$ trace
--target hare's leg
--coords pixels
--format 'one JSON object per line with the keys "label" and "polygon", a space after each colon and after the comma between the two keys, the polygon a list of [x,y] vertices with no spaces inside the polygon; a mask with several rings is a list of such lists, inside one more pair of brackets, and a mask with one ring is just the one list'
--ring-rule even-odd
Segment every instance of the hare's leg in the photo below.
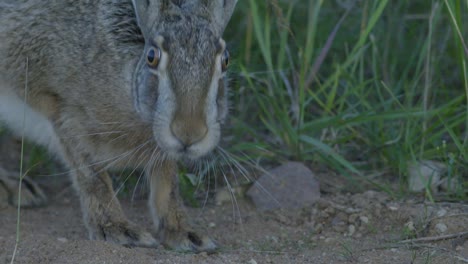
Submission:
{"label": "hare's leg", "polygon": [[111,179],[106,171],[102,168],[90,165],[90,161],[80,155],[70,155],[65,159],[72,165],[71,168],[72,179],[79,194],[85,223],[87,227],[91,239],[104,240],[123,245],[149,247],[156,247],[159,243],[151,234],[135,224],[127,220],[121,208],[121,206],[114,192]]}
{"label": "hare's leg", "polygon": [[18,170],[19,160],[21,153],[21,144],[10,133],[6,132],[0,136],[0,183],[0,196],[2,200],[0,203],[8,203],[14,206],[18,206],[18,202],[21,207],[36,207],[45,205],[47,201],[45,194],[37,184],[28,177],[23,177],[21,187],[21,201],[18,200],[18,197],[20,185],[20,174]]}
{"label": "hare's leg", "polygon": [[158,230],[159,235],[163,244],[176,250],[187,251],[214,251],[217,247],[215,243],[209,238],[193,230],[189,223],[181,200],[179,196],[177,173],[177,165],[171,161],[164,161],[161,165],[152,169],[149,173],[151,190],[150,195],[149,204],[155,225]]}
{"label": "hare's leg", "polygon": [[[6,199],[8,203],[14,206],[18,206],[18,202],[21,207],[36,207],[46,205],[47,199],[44,193],[39,186],[27,177],[22,177],[21,192],[21,201],[18,200],[19,191],[20,185],[20,180],[19,173],[10,172],[0,167],[0,192],[4,195],[0,195],[1,199]],[[6,201],[0,201],[1,204]]]}

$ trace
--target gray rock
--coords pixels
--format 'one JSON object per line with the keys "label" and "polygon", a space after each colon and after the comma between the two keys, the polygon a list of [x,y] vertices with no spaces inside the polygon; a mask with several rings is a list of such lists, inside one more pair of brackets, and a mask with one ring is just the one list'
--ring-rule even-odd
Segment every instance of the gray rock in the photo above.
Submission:
{"label": "gray rock", "polygon": [[259,210],[270,210],[282,208],[285,209],[298,209],[315,203],[320,197],[320,192],[319,183],[310,169],[303,164],[298,162],[290,162],[271,170],[260,177],[247,192],[247,196],[252,199],[253,202]]}
{"label": "gray rock", "polygon": [[442,223],[437,223],[439,224],[436,224],[435,228],[437,232],[437,233],[442,234],[446,232],[448,228],[446,224]]}
{"label": "gray rock", "polygon": [[418,192],[425,191],[426,187],[430,188],[433,192],[437,192],[437,187],[442,184],[442,176],[446,170],[445,164],[436,161],[426,160],[422,160],[424,161],[410,163],[408,167],[408,171],[409,181],[408,179],[409,190],[413,192]]}

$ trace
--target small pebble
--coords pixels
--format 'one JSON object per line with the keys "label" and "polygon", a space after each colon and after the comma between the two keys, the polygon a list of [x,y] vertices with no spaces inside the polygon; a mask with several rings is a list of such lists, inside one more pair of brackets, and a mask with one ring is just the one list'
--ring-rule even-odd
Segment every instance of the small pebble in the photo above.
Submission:
{"label": "small pebble", "polygon": [[438,233],[441,234],[446,232],[448,228],[447,225],[446,225],[443,223],[440,223],[436,224],[435,228]]}
{"label": "small pebble", "polygon": [[331,228],[336,232],[341,233],[343,233],[347,231],[347,227],[345,223],[343,222],[341,222]]}
{"label": "small pebble", "polygon": [[442,208],[443,209],[441,209],[437,212],[437,216],[439,217],[442,217],[446,215],[447,214],[447,210],[446,210]]}
{"label": "small pebble", "polygon": [[348,219],[348,222],[352,224],[355,224],[357,219],[358,219],[359,215],[358,217],[358,214],[351,214]]}
{"label": "small pebble", "polygon": [[362,223],[367,224],[369,223],[369,218],[365,216],[360,216],[359,218]]}
{"label": "small pebble", "polygon": [[257,262],[253,259],[250,260],[246,263],[251,264],[257,264]]}
{"label": "small pebble", "polygon": [[273,241],[275,243],[279,243],[279,241],[278,237],[274,236],[270,236],[272,237],[270,238],[272,242]]}
{"label": "small pebble", "polygon": [[57,238],[58,241],[64,243],[68,242],[68,239],[67,239],[63,237],[61,237]]}
{"label": "small pebble", "polygon": [[360,212],[361,211],[360,209],[352,208],[348,208],[344,211],[348,214],[351,214]]}
{"label": "small pebble", "polygon": [[356,230],[355,226],[353,225],[349,225],[348,228],[348,234],[349,236],[353,236]]}
{"label": "small pebble", "polygon": [[415,229],[413,221],[411,221],[407,222],[404,226],[407,228],[408,228],[409,231],[414,231]]}
{"label": "small pebble", "polygon": [[335,209],[333,207],[329,207],[325,209],[324,212],[329,214],[333,214],[331,215],[335,214]]}
{"label": "small pebble", "polygon": [[216,224],[214,222],[210,222],[208,226],[211,228],[217,227],[216,226]]}
{"label": "small pebble", "polygon": [[315,232],[318,233],[322,232],[324,227],[323,228],[323,224],[320,223],[316,225],[315,228]]}
{"label": "small pebble", "polygon": [[[335,218],[340,220],[344,222],[347,221],[348,221],[348,215],[344,213],[341,212],[337,214]],[[335,220],[334,218],[332,221]]]}

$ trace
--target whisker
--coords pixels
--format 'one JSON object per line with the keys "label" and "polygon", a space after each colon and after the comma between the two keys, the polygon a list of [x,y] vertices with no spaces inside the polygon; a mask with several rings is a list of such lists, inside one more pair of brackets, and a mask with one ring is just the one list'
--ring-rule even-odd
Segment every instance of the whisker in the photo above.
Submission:
{"label": "whisker", "polygon": [[[199,181],[200,183],[204,180],[208,181],[207,182],[207,188],[204,201],[202,207],[203,208],[205,208],[209,198],[210,189],[211,181],[210,173],[208,171],[207,176],[207,178],[203,176],[201,176],[205,178],[203,179],[200,177]],[[199,172],[200,172],[201,166],[199,166]],[[206,162],[205,160],[204,162]],[[198,174],[200,175],[200,173]]]}
{"label": "whisker", "polygon": [[[129,150],[122,153],[114,157],[89,164],[85,165],[81,165],[74,169],[72,169],[62,172],[53,174],[41,175],[37,175],[37,177],[53,177],[65,175],[78,171],[82,169],[88,169],[88,168],[103,164],[110,162],[110,163],[103,167],[103,169],[96,172],[96,173],[101,172],[108,169],[121,160],[127,157],[135,151],[136,151],[136,147],[135,149]],[[145,144],[150,143],[151,139],[146,142],[141,145]]]}
{"label": "whisker", "polygon": [[[128,180],[133,174],[140,166],[143,162],[143,159],[140,159],[140,157],[146,155],[147,151],[148,153],[149,148],[148,148],[138,155],[138,159],[140,160],[138,163],[128,175],[125,179],[119,186],[114,193],[113,198],[114,199],[116,199],[118,194],[123,188]],[[129,160],[128,158],[126,165],[125,165],[126,167],[133,158],[137,151],[138,151],[144,147],[145,147],[148,142],[149,144],[149,141],[146,142],[146,143],[139,146],[134,152],[130,158]],[[123,172],[122,172],[119,177],[121,177]]]}
{"label": "whisker", "polygon": [[[216,190],[216,177],[215,158],[214,160],[213,155],[210,154],[209,159],[207,158],[204,162],[204,166],[205,166],[203,175],[204,179],[200,179],[200,181],[205,180],[203,181],[207,181],[207,185],[208,185],[205,197],[205,203],[204,201],[205,206],[207,204],[211,188],[211,184],[212,178],[215,179],[215,192]],[[206,174],[207,178],[205,176]]]}
{"label": "whisker", "polygon": [[143,176],[145,176],[146,170],[150,164],[152,164],[154,161],[156,151],[157,153],[157,148],[154,148],[154,149],[151,154],[150,157],[149,161],[147,163],[143,168],[138,179],[133,191],[131,200],[132,202],[133,203],[137,188],[140,181]]}
{"label": "whisker", "polygon": [[109,143],[113,143],[113,142],[121,139],[128,136],[128,134],[126,133],[121,135],[117,137],[116,137],[113,139],[109,141]]}
{"label": "whisker", "polygon": [[107,131],[105,132],[99,132],[86,134],[82,134],[70,136],[64,137],[60,137],[60,139],[67,139],[83,137],[94,136],[110,135],[115,134],[119,134],[125,131]]}
{"label": "whisker", "polygon": [[234,190],[227,177],[224,170],[220,166],[221,170],[220,169],[221,173],[222,174],[227,186],[231,199],[231,201],[233,209],[233,219],[235,223],[236,217],[236,208],[239,215],[239,222],[242,226],[242,218],[240,213],[240,209],[238,204],[237,199],[235,196]]}
{"label": "whisker", "polygon": [[[239,157],[234,154],[232,154],[228,152],[221,147],[220,146],[216,149],[219,149],[222,154],[228,158],[243,176],[245,178],[250,182],[255,182],[248,176],[248,172],[246,168],[237,160],[241,160]],[[259,188],[262,192],[269,196],[273,201],[279,205],[281,205],[281,203],[261,184],[257,181],[255,183]],[[267,171],[261,167],[251,161],[251,160],[245,153],[241,153],[250,161],[247,164],[267,175],[271,177],[271,174]]]}
{"label": "whisker", "polygon": [[225,160],[230,166],[231,162],[238,170],[241,174],[247,181],[252,182],[252,180],[248,175],[248,171],[237,161],[235,156],[224,150],[222,147],[218,146],[217,148],[225,159]]}
{"label": "whisker", "polygon": [[[127,176],[124,180],[125,181],[121,182],[117,189],[115,191],[114,196],[113,198],[115,199],[120,191],[122,190],[125,185],[125,184],[128,180],[138,168],[143,161],[141,160],[132,170]],[[119,178],[121,178],[123,175],[124,171],[122,171],[118,177]],[[142,153],[141,152],[139,157],[147,152],[147,150],[146,150]],[[132,160],[135,153],[134,153],[131,158]],[[129,162],[130,161],[127,161],[127,165]]]}

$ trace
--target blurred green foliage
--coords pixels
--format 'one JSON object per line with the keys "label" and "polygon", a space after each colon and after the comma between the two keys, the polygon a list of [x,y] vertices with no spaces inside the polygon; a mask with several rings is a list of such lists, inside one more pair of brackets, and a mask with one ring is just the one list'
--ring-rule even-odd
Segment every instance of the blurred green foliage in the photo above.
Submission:
{"label": "blurred green foliage", "polygon": [[[217,160],[223,163],[235,163],[229,168],[216,167],[226,179],[225,170],[232,174],[232,167],[239,169],[239,174],[246,176],[241,164],[264,164],[277,163],[287,160],[299,160],[314,166],[337,171],[351,179],[382,180],[368,177],[377,174],[399,182],[402,190],[406,189],[408,163],[426,160],[440,161],[446,164],[448,177],[460,183],[449,191],[449,196],[466,200],[468,187],[468,72],[466,64],[468,57],[467,43],[468,29],[468,2],[460,0],[379,0],[272,0],[266,1],[240,0],[237,9],[225,33],[233,60],[231,68],[231,120],[225,135],[229,152]],[[182,190],[185,200],[191,202],[195,190],[188,178],[181,174]],[[31,164],[40,164],[43,151],[34,151]]]}
{"label": "blurred green foliage", "polygon": [[465,196],[468,188],[468,114],[467,101],[468,89],[466,64],[468,53],[464,39],[468,39],[468,17],[462,15],[468,12],[467,1],[451,0],[378,1],[366,0],[357,1],[335,0],[331,1],[307,0],[288,1],[278,0],[262,1],[247,0],[239,2],[238,8],[225,34],[235,59],[232,71],[232,126],[230,132],[234,134],[230,149],[232,153],[245,153],[253,159],[265,162],[279,162],[285,160],[298,160],[317,166],[325,166],[353,178],[364,178],[375,171],[399,180],[403,190],[406,185],[408,163],[430,160],[443,162],[451,172],[449,176],[462,181],[450,194]]}

